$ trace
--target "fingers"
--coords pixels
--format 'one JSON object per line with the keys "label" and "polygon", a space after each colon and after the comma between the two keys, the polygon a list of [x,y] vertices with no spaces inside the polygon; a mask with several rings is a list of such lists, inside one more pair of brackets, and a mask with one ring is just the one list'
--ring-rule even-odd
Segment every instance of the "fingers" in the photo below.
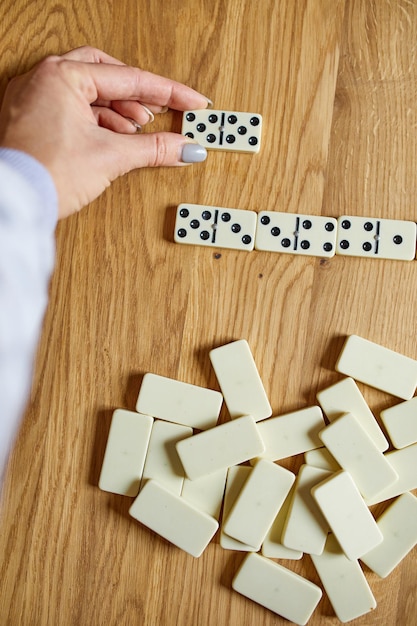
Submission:
{"label": "fingers", "polygon": [[76,61],[90,63],[105,63],[117,65],[126,65],[119,60],[96,48],[88,46],[84,46],[74,49],[60,56],[66,59]]}
{"label": "fingers", "polygon": [[116,135],[111,138],[111,149],[116,149],[119,154],[113,162],[118,171],[113,172],[115,177],[137,168],[148,167],[177,166],[205,161],[207,154],[205,148],[181,135],[166,132],[150,133],[134,136]]}

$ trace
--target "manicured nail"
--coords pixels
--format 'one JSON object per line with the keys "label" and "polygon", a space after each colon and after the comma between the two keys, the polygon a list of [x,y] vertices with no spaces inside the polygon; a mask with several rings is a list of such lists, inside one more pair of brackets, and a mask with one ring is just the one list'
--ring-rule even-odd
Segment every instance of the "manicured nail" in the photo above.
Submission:
{"label": "manicured nail", "polygon": [[142,127],[136,121],[131,118],[126,118],[133,126],[136,130],[136,132],[140,133],[142,131]]}
{"label": "manicured nail", "polygon": [[153,113],[147,106],[142,103],[141,104],[142,108],[145,110],[149,117],[149,122],[147,123],[151,123],[153,122],[155,118]]}
{"label": "manicured nail", "polygon": [[181,157],[182,162],[187,163],[196,163],[205,161],[207,157],[207,153],[206,149],[202,146],[196,143],[186,143],[183,147]]}

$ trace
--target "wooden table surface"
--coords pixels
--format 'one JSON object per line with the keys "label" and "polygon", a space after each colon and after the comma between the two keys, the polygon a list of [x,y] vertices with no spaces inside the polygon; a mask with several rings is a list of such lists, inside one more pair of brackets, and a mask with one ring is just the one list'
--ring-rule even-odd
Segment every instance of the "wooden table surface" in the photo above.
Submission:
{"label": "wooden table surface", "polygon": [[[261,113],[264,118],[263,146],[258,156],[211,152],[205,163],[182,169],[136,171],[119,180],[88,208],[58,225],[57,260],[29,405],[7,475],[0,521],[0,625],[5,626],[265,626],[289,623],[231,590],[231,580],[245,555],[221,549],[217,536],[200,559],[193,559],[144,528],[127,515],[131,499],[99,491],[97,485],[112,412],[117,406],[133,410],[143,374],[148,371],[217,389],[207,351],[234,339],[248,339],[276,416],[315,403],[315,392],[340,379],[333,367],[346,335],[355,333],[416,359],[417,263],[335,257],[329,260],[259,252],[246,253],[173,244],[173,211],[181,201],[256,210],[275,210],[337,217],[344,214],[416,220],[417,186],[417,2],[413,0],[170,0],[60,1],[2,0],[0,8],[0,69],[2,93],[8,78],[30,67],[43,56],[89,43],[125,61],[189,84],[213,99],[215,107]],[[415,626],[417,619],[417,554],[415,550],[385,581],[365,570],[378,604],[376,611],[355,621],[358,625]],[[359,385],[375,414],[399,400]],[[325,595],[309,624],[339,624]],[[320,584],[309,556],[284,565]],[[179,131],[182,115],[170,112],[158,118],[152,128]],[[296,471],[300,461],[297,457],[284,464]]]}

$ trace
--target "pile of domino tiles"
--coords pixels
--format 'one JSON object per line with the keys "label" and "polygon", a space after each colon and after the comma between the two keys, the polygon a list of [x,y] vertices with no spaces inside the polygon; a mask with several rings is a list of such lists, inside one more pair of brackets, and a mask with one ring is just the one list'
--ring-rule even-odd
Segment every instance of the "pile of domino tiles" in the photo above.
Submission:
{"label": "pile of domino tiles", "polygon": [[[234,578],[233,589],[296,624],[307,624],[322,595],[322,588],[275,561],[281,559],[299,559],[309,554],[338,619],[344,623],[374,610],[377,604],[359,561],[381,577],[386,577],[417,543],[417,498],[410,492],[417,487],[417,395],[417,361],[352,334],[347,339],[335,367],[345,377],[317,394],[318,405],[271,418],[272,410],[247,341],[241,339],[215,349],[208,353],[222,393],[149,373],[143,377],[135,412],[117,408],[113,415],[99,483],[102,490],[135,498],[129,510],[131,516],[170,542],[195,557],[200,557],[220,527],[220,547],[248,553]],[[369,408],[355,380],[384,391],[402,400],[379,414],[390,442]],[[296,475],[279,464],[280,460],[304,453],[304,463]],[[375,519],[369,506],[393,499],[379,519]],[[223,400],[231,417],[230,421],[217,425]]]}

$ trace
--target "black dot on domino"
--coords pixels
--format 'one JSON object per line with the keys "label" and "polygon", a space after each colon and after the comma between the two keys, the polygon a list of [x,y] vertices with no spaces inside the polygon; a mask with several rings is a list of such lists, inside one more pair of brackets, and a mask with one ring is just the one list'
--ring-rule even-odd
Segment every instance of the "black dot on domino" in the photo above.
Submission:
{"label": "black dot on domino", "polygon": [[210,233],[207,231],[203,230],[200,234],[200,238],[205,241],[209,239],[210,237]]}
{"label": "black dot on domino", "polygon": [[302,224],[303,228],[307,230],[311,229],[312,228],[312,224],[311,220],[304,220]]}
{"label": "black dot on domino", "polygon": [[237,138],[233,135],[227,135],[226,138],[226,142],[229,144],[231,144],[235,143],[236,139]]}
{"label": "black dot on domino", "polygon": [[210,114],[208,118],[208,121],[212,124],[213,124],[217,123],[218,119],[218,116],[215,114]]}
{"label": "black dot on domino", "polygon": [[270,217],[266,215],[263,215],[260,220],[261,224],[264,225],[268,225],[270,222]]}
{"label": "black dot on domino", "polygon": [[247,128],[244,126],[239,126],[237,130],[238,134],[242,136],[246,134],[247,132]]}
{"label": "black dot on domino", "polygon": [[190,223],[190,227],[193,229],[198,229],[200,227],[200,223],[199,220],[195,219],[192,219]]}
{"label": "black dot on domino", "polygon": [[223,212],[221,216],[221,219],[222,221],[227,223],[228,222],[231,220],[231,216],[230,213],[226,212]]}
{"label": "black dot on domino", "polygon": [[216,140],[216,136],[214,134],[211,134],[207,135],[206,139],[208,143],[214,143]]}
{"label": "black dot on domino", "polygon": [[196,115],[194,113],[190,112],[186,114],[186,120],[190,122],[194,121],[196,119]]}
{"label": "black dot on domino", "polygon": [[198,132],[204,132],[206,129],[206,125],[204,123],[201,123],[197,124],[196,128]]}
{"label": "black dot on domino", "polygon": [[187,235],[187,231],[185,230],[187,229],[181,228],[177,231],[178,237],[183,238],[185,238]]}
{"label": "black dot on domino", "polygon": [[371,251],[372,247],[372,244],[368,242],[365,242],[362,247],[365,252],[367,252]]}
{"label": "black dot on domino", "polygon": [[347,240],[341,240],[339,245],[341,249],[346,250],[348,249],[350,244],[349,243]]}
{"label": "black dot on domino", "polygon": [[290,239],[286,238],[284,238],[281,243],[284,248],[289,248],[291,246],[291,242]]}
{"label": "black dot on domino", "polygon": [[[327,222],[325,225],[325,229],[327,232],[331,232],[333,231],[335,227],[333,223],[331,222]],[[331,244],[329,244],[331,250]]]}
{"label": "black dot on domino", "polygon": [[310,242],[306,240],[302,240],[304,241],[301,241],[300,245],[303,250],[308,250],[310,247]]}
{"label": "black dot on domino", "polygon": [[190,137],[188,138],[194,139],[194,133],[190,132],[187,132],[185,135],[186,137]]}
{"label": "black dot on domino", "polygon": [[373,230],[373,224],[370,222],[365,222],[364,226],[363,226],[365,231],[369,232]]}
{"label": "black dot on domino", "polygon": [[347,230],[351,228],[351,224],[350,220],[343,220],[341,224],[341,227],[345,230]]}
{"label": "black dot on domino", "polygon": [[255,137],[253,136],[248,139],[248,141],[249,145],[253,146],[257,145],[258,141],[259,140]]}
{"label": "black dot on domino", "polygon": [[211,212],[207,210],[204,210],[202,213],[202,219],[208,221],[206,220],[210,220],[212,216]]}
{"label": "black dot on domino", "polygon": [[259,125],[260,121],[261,120],[257,117],[252,117],[250,120],[250,122],[251,126],[256,127]]}
{"label": "black dot on domino", "polygon": [[252,239],[253,238],[249,235],[244,235],[242,238],[242,240],[243,244],[248,245],[251,243]]}
{"label": "black dot on domino", "polygon": [[236,115],[233,114],[228,116],[228,123],[232,124],[236,124],[238,119]]}
{"label": "black dot on domino", "polygon": [[393,238],[393,240],[394,244],[399,245],[403,242],[403,237],[400,235],[395,235]]}
{"label": "black dot on domino", "polygon": [[238,224],[236,223],[231,226],[232,233],[239,233],[241,230],[241,226]]}
{"label": "black dot on domino", "polygon": [[329,242],[325,242],[323,246],[323,250],[326,252],[331,252],[333,248],[333,245]]}
{"label": "black dot on domino", "polygon": [[273,227],[271,230],[271,235],[275,237],[279,236],[281,232],[281,231],[279,227]]}
{"label": "black dot on domino", "polygon": [[182,208],[179,213],[182,218],[185,218],[189,216],[189,210],[186,208]]}

